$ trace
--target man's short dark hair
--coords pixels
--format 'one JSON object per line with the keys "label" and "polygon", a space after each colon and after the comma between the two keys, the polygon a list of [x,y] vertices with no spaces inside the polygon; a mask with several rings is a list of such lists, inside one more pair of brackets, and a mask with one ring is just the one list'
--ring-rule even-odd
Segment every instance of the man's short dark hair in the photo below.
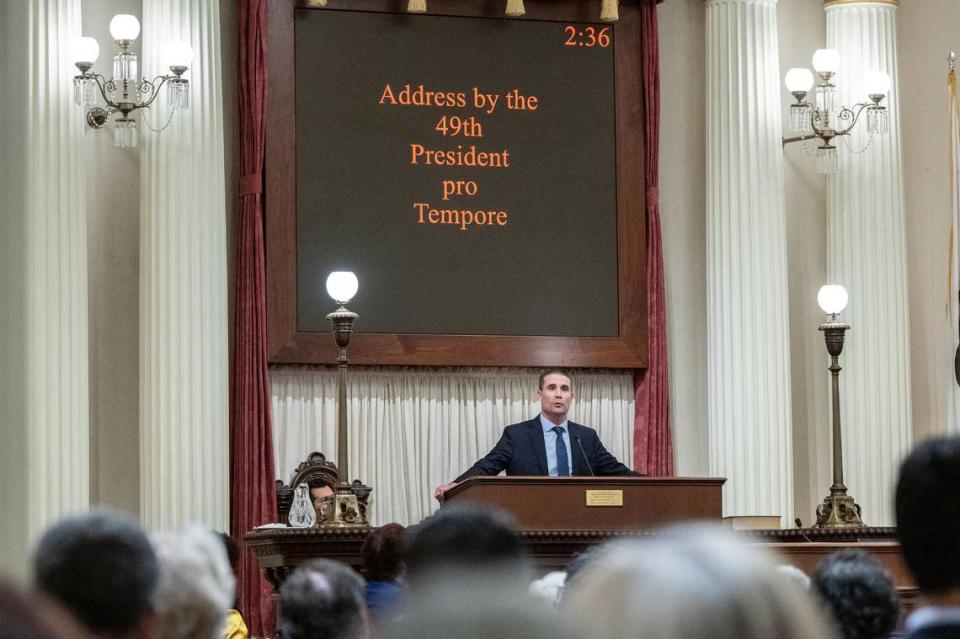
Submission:
{"label": "man's short dark hair", "polygon": [[333,482],[324,477],[320,476],[316,476],[309,479],[307,483],[309,491],[313,489],[327,487],[333,490],[337,489]]}
{"label": "man's short dark hair", "polygon": [[124,635],[134,630],[153,609],[153,599],[159,579],[158,561],[148,537],[138,525],[125,517],[110,512],[93,512],[88,514],[66,518],[49,529],[40,540],[33,561],[34,581],[37,589],[59,602],[90,630],[103,635]]}
{"label": "man's short dark hair", "polygon": [[436,571],[467,569],[494,569],[499,565],[519,566],[523,563],[524,553],[512,518],[504,511],[472,505],[450,505],[408,530],[407,561],[408,576],[412,582],[423,576]]}
{"label": "man's short dark hair", "polygon": [[896,588],[887,572],[870,554],[860,549],[846,549],[830,555],[818,564],[811,580],[811,586],[821,597],[826,604],[844,639],[884,639],[896,628],[899,614],[899,599]]}
{"label": "man's short dark hair", "polygon": [[364,634],[365,623],[364,584],[359,575],[346,565],[331,560],[317,559],[295,570],[287,579],[281,589],[280,602],[282,613],[281,636],[285,639],[310,639],[320,637],[327,639],[357,639]]}
{"label": "man's short dark hair", "polygon": [[538,389],[542,390],[543,388],[545,377],[549,375],[556,374],[562,375],[568,378],[571,382],[571,388],[572,386],[572,378],[569,370],[561,368],[550,368],[545,370],[540,374],[538,382]]}
{"label": "man's short dark hair", "polygon": [[922,592],[936,594],[960,587],[960,437],[955,436],[927,441],[917,446],[901,465],[896,491],[896,509],[897,531],[905,561]]}
{"label": "man's short dark hair", "polygon": [[404,566],[404,551],[405,527],[397,523],[390,523],[372,530],[365,540],[361,548],[361,554],[368,581],[393,581],[402,574]]}

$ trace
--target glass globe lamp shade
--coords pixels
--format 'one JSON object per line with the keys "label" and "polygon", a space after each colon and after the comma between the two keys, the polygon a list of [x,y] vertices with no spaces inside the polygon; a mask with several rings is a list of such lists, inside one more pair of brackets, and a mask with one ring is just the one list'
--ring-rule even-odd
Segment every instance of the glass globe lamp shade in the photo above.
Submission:
{"label": "glass globe lamp shade", "polygon": [[339,304],[345,304],[353,298],[358,289],[358,280],[356,276],[353,272],[345,271],[336,271],[330,273],[326,280],[326,289],[329,296]]}
{"label": "glass globe lamp shade", "polygon": [[100,50],[98,42],[93,37],[81,37],[76,39],[73,43],[71,55],[72,61],[76,64],[87,64],[92,65],[98,59]]}
{"label": "glass globe lamp shade", "polygon": [[792,93],[808,93],[814,84],[814,77],[812,72],[806,68],[791,68],[787,73],[785,77],[785,84],[788,91]]}
{"label": "glass globe lamp shade", "polygon": [[865,73],[864,78],[864,85],[867,95],[885,95],[889,93],[891,86],[891,78],[885,71],[871,70]]}
{"label": "glass globe lamp shade", "polygon": [[813,55],[812,62],[814,69],[819,73],[835,73],[839,70],[840,62],[840,56],[838,51],[834,49],[817,49]]}
{"label": "glass globe lamp shade", "polygon": [[126,40],[130,41],[134,40],[138,37],[140,30],[140,24],[138,20],[135,16],[128,14],[117,14],[112,19],[109,26],[109,30],[113,38],[117,41]]}
{"label": "glass globe lamp shade", "polygon": [[164,51],[164,59],[167,67],[189,67],[192,61],[193,55],[193,50],[188,42],[179,40],[167,42]]}
{"label": "glass globe lamp shade", "polygon": [[819,305],[824,312],[828,314],[838,314],[844,310],[848,301],[848,295],[846,289],[840,285],[826,285],[821,287],[817,295],[817,300]]}

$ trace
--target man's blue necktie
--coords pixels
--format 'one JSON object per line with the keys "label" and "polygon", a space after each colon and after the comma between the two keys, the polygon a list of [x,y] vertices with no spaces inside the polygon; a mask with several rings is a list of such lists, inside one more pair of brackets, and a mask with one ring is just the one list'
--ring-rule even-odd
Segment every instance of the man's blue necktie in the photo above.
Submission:
{"label": "man's blue necktie", "polygon": [[557,434],[556,444],[557,476],[569,476],[570,474],[568,457],[564,437],[564,429],[559,426],[555,426],[552,430]]}

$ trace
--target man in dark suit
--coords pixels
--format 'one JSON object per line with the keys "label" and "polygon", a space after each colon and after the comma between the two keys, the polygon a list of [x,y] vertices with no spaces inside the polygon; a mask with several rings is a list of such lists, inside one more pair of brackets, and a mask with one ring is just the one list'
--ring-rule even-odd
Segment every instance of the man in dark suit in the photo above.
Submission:
{"label": "man in dark suit", "polygon": [[960,436],[928,441],[917,446],[902,464],[896,491],[896,508],[897,530],[905,562],[913,575],[926,604],[907,619],[905,639],[960,639]]}
{"label": "man in dark suit", "polygon": [[639,475],[620,462],[606,450],[593,429],[568,421],[567,416],[573,395],[571,379],[565,371],[553,369],[540,375],[538,395],[541,403],[541,414],[527,421],[507,426],[495,447],[452,483],[439,486],[435,492],[435,497],[442,501],[447,490],[466,478],[477,475],[496,475],[503,471],[508,475],[556,476],[625,475]]}

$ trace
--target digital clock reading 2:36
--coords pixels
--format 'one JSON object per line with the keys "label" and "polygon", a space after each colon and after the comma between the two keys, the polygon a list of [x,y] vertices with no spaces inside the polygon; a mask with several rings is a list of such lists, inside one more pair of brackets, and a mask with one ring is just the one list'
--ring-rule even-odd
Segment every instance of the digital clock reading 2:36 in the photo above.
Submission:
{"label": "digital clock reading 2:36", "polygon": [[573,47],[595,47],[606,48],[610,46],[612,40],[610,27],[603,27],[599,28],[592,26],[586,26],[578,27],[571,25],[564,25],[564,30],[568,37],[563,45]]}

